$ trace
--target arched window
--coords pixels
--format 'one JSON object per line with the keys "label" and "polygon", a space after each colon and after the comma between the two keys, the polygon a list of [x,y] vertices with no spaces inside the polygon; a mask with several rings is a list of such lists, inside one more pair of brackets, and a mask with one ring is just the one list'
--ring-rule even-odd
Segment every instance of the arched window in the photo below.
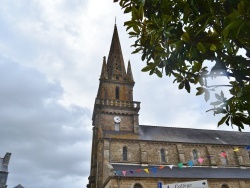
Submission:
{"label": "arched window", "polygon": [[166,162],[165,154],[165,150],[163,149],[160,150],[161,158],[161,162]]}
{"label": "arched window", "polygon": [[196,163],[198,162],[198,153],[196,149],[193,149],[192,153],[193,157],[193,162]]}
{"label": "arched window", "polygon": [[134,188],[143,188],[141,184],[137,183],[134,185]]}
{"label": "arched window", "polygon": [[220,187],[223,188],[228,188],[230,187],[226,184],[224,184]]}
{"label": "arched window", "polygon": [[116,99],[119,100],[120,96],[119,98],[120,91],[118,86],[117,85],[115,91]]}
{"label": "arched window", "polygon": [[123,160],[126,161],[127,161],[127,147],[125,145],[123,148]]}

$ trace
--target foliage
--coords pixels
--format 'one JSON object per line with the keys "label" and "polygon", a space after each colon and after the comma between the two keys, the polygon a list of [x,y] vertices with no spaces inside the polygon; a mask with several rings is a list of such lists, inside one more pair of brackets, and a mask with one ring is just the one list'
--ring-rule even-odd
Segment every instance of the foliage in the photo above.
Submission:
{"label": "foliage", "polygon": [[[125,13],[131,13],[131,19],[124,23],[130,36],[136,38],[135,43],[131,46],[135,47],[134,53],[141,53],[141,59],[146,62],[146,66],[141,70],[144,72],[149,72],[150,75],[155,74],[162,78],[163,72],[168,76],[173,76],[179,85],[179,89],[186,89],[190,94],[191,86],[198,85],[196,95],[203,95],[207,102],[210,98],[210,93],[221,87],[228,88],[230,95],[227,99],[222,91],[219,94],[215,93],[216,101],[210,104],[214,107],[207,111],[212,111],[216,114],[223,114],[222,119],[218,122],[218,126],[224,123],[231,126],[236,125],[240,131],[246,125],[250,125],[250,56],[250,4],[249,0],[120,0],[119,4],[123,9]],[[212,79],[220,80],[223,77],[228,78],[228,83],[224,85],[209,85]],[[208,61],[211,66],[204,66]]]}

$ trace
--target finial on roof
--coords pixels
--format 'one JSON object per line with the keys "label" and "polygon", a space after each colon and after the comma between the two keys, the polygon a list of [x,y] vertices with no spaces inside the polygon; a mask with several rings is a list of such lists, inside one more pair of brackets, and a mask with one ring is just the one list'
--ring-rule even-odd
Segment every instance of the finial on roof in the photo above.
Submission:
{"label": "finial on roof", "polygon": [[115,26],[116,24],[116,16],[115,18]]}

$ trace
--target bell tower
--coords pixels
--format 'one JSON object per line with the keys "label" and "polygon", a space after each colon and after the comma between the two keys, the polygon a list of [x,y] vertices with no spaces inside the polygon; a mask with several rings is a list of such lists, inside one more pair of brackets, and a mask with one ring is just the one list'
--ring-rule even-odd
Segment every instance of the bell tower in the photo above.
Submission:
{"label": "bell tower", "polygon": [[110,50],[107,61],[105,56],[103,59],[102,68],[99,82],[99,86],[97,94],[95,101],[92,119],[93,131],[92,144],[91,165],[88,188],[95,188],[102,185],[102,179],[105,174],[103,171],[103,165],[105,156],[101,156],[101,151],[103,147],[101,143],[103,139],[103,132],[108,132],[111,134],[118,135],[114,133],[127,134],[139,136],[139,118],[140,102],[133,101],[133,88],[135,83],[133,77],[130,63],[128,60],[127,70],[125,67],[120,43],[117,28],[115,24]]}
{"label": "bell tower", "polygon": [[103,58],[102,71],[101,71],[99,87],[96,98],[94,106],[93,116],[92,118],[94,127],[99,128],[103,130],[126,131],[138,133],[139,122],[138,118],[139,114],[138,113],[140,109],[140,102],[133,101],[133,88],[135,83],[133,78],[130,61],[128,61],[127,70],[125,67],[122,52],[117,29],[116,25],[115,25],[110,49],[107,61],[105,56]]}

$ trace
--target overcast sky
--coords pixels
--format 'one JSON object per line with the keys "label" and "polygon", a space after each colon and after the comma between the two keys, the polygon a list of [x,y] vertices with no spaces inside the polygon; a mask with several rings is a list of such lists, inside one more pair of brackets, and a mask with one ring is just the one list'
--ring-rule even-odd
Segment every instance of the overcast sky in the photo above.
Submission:
{"label": "overcast sky", "polygon": [[[0,157],[4,156],[7,151],[12,153],[9,166],[8,188],[12,188],[20,183],[26,188],[81,188],[86,187],[90,166],[92,127],[91,117],[94,103],[97,92],[103,57],[108,55],[116,16],[116,20],[125,62],[131,61],[134,78],[136,83],[134,89],[134,101],[141,101],[140,124],[147,125],[212,129],[217,129],[217,124],[219,117],[214,117],[212,113],[205,113],[211,106],[205,102],[203,96],[195,97],[195,90],[190,95],[184,90],[178,90],[177,84],[172,84],[173,79],[166,78],[160,79],[139,71],[145,66],[138,55],[130,55],[133,50],[130,46],[134,40],[129,39],[123,24],[128,16],[124,16],[118,4],[114,4],[112,0],[1,0],[0,7],[0,142]],[[224,125],[219,129],[232,130]]]}

